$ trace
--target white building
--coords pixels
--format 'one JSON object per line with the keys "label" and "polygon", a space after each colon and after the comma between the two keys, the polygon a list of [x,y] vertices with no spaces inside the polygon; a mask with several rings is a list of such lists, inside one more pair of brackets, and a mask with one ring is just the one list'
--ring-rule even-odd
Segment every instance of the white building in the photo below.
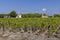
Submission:
{"label": "white building", "polygon": [[48,18],[48,16],[43,14],[47,13],[46,12],[47,10],[48,9],[44,8],[42,9],[43,13],[41,17],[44,18]]}
{"label": "white building", "polygon": [[20,14],[15,17],[17,18],[21,18],[21,14]]}
{"label": "white building", "polygon": [[48,18],[48,16],[42,16],[42,18]]}
{"label": "white building", "polygon": [[43,15],[40,17],[44,18],[48,18],[48,16],[46,15],[41,14]]}

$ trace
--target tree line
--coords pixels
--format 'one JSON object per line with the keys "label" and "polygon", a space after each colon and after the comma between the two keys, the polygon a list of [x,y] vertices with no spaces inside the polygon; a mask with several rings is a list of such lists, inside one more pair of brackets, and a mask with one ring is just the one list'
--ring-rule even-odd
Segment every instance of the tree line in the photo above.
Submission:
{"label": "tree line", "polygon": [[8,14],[0,14],[0,18],[2,18],[7,17],[7,18],[11,17],[15,18],[17,15],[16,11],[12,11]]}
{"label": "tree line", "polygon": [[[42,15],[42,13],[28,13],[26,14],[21,14],[21,17],[24,18],[40,18]],[[10,18],[8,17],[12,18],[10,17],[16,18],[17,15],[19,15],[15,12],[17,11],[12,11],[8,14],[0,14],[0,18],[4,18],[5,17]],[[46,15],[46,13],[43,13],[44,16],[53,17],[60,17],[60,14],[55,14],[51,16]]]}

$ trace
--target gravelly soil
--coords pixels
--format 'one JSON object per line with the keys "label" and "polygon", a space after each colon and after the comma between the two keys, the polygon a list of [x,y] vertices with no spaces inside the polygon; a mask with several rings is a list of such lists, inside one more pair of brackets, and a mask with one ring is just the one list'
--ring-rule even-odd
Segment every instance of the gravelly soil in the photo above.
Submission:
{"label": "gravelly soil", "polygon": [[24,33],[19,32],[13,33],[15,32],[5,32],[4,34],[0,34],[0,40],[60,40],[59,38],[53,37],[49,37],[49,38],[45,35],[40,35],[42,34],[38,35],[35,35],[34,33],[22,32]]}

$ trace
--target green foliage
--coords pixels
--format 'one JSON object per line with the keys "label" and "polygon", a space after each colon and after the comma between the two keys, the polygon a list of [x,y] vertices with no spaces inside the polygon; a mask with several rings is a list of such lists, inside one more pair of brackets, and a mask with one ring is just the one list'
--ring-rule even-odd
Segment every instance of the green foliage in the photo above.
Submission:
{"label": "green foliage", "polygon": [[47,16],[46,13],[43,13],[44,16]]}
{"label": "green foliage", "polygon": [[16,17],[17,15],[15,11],[11,11],[13,12],[10,12],[9,16],[12,17]]}
{"label": "green foliage", "polygon": [[54,17],[60,17],[60,14],[54,14]]}
{"label": "green foliage", "polygon": [[0,18],[4,18],[6,16],[10,16],[7,14],[0,14]]}
{"label": "green foliage", "polygon": [[28,30],[32,28],[33,30],[34,31],[38,29],[39,27],[41,32],[42,32],[47,29],[47,28],[50,24],[51,27],[49,33],[51,34],[55,32],[57,27],[60,27],[60,18],[19,18],[21,19],[17,18],[0,18],[0,27],[3,27],[4,25],[4,28],[12,28],[14,31],[14,29],[18,29],[23,28],[24,30]]}
{"label": "green foliage", "polygon": [[35,14],[22,14],[22,18],[40,18],[41,16],[42,15],[37,13]]}

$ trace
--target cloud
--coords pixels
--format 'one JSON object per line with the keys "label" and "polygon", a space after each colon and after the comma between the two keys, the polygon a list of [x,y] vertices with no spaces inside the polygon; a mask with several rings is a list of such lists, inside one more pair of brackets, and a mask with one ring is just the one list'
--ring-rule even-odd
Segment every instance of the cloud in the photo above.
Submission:
{"label": "cloud", "polygon": [[47,11],[47,9],[45,8],[43,8],[42,11]]}

